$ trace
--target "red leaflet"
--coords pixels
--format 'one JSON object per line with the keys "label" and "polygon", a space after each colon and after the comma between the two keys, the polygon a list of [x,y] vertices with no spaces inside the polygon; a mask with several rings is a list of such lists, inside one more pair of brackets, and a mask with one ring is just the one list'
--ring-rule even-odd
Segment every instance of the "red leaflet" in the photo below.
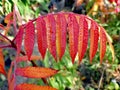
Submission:
{"label": "red leaflet", "polygon": [[31,21],[27,23],[29,24],[26,25],[25,36],[25,40],[24,41],[26,53],[28,57],[29,61],[32,54],[34,46],[35,38],[35,30],[34,25],[32,21]]}
{"label": "red leaflet", "polygon": [[47,29],[47,42],[48,48],[50,52],[53,56],[55,59],[56,61],[56,24],[54,16],[52,14],[48,14],[50,15],[47,15],[46,21]]}
{"label": "red leaflet", "polygon": [[77,22],[77,18],[76,20],[75,14],[69,14],[68,19],[68,26],[69,40],[69,45],[70,51],[70,55],[72,59],[72,63],[74,63],[74,61],[76,54],[78,50],[78,38],[79,30],[79,26]]}
{"label": "red leaflet", "polygon": [[59,71],[48,68],[36,67],[26,67],[24,68],[17,68],[16,71],[16,75],[18,75],[30,78],[46,78],[54,75]]}
{"label": "red leaflet", "polygon": [[22,42],[22,38],[24,33],[24,30],[22,26],[20,26],[19,29],[19,31],[16,37],[16,42],[17,50],[17,54],[19,54],[21,49]]}
{"label": "red leaflet", "polygon": [[82,60],[82,58],[83,58],[87,48],[88,40],[88,26],[87,22],[85,18],[85,16],[81,15],[80,14],[79,25],[79,33],[78,46],[78,52],[79,60],[79,64]]}
{"label": "red leaflet", "polygon": [[17,85],[15,89],[16,90],[58,90],[49,86],[42,86],[31,84],[24,83]]}
{"label": "red leaflet", "polygon": [[99,36],[98,27],[97,23],[96,23],[92,21],[91,23],[90,36],[90,53],[89,51],[90,58],[90,62],[92,62],[92,60],[94,57],[97,51],[98,46],[98,42]]}
{"label": "red leaflet", "polygon": [[67,24],[64,14],[60,13],[58,15],[57,13],[56,24],[56,44],[57,50],[57,54],[59,58],[60,59],[61,59],[65,51],[66,45],[66,34]]}
{"label": "red leaflet", "polygon": [[1,47],[0,49],[0,73],[1,73],[5,75],[6,75],[6,73],[4,67],[5,63],[4,65],[4,59]]}
{"label": "red leaflet", "polygon": [[46,28],[46,24],[43,18],[41,17],[39,17],[36,22],[37,36],[38,47],[39,51],[41,54],[44,59],[44,57],[46,52],[47,46],[47,41]]}
{"label": "red leaflet", "polygon": [[106,35],[104,31],[104,28],[102,27],[100,27],[100,63],[102,63],[106,50],[106,44],[107,40]]}

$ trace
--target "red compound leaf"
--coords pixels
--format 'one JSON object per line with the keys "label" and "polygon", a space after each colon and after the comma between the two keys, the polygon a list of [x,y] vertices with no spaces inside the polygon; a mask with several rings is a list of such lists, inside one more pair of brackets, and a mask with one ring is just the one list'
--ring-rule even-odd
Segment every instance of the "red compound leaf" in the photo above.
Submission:
{"label": "red compound leaf", "polygon": [[68,19],[68,27],[69,39],[69,43],[70,55],[72,59],[72,63],[74,63],[74,60],[78,50],[78,38],[79,30],[79,26],[76,18],[74,14],[70,13],[72,14],[69,14]]}
{"label": "red compound leaf", "polygon": [[38,47],[39,51],[41,54],[44,59],[44,57],[46,52],[47,46],[47,41],[46,28],[46,24],[43,18],[41,17],[39,17],[36,22],[37,36]]}
{"label": "red compound leaf", "polygon": [[25,36],[25,40],[24,41],[26,53],[28,57],[29,61],[32,54],[34,46],[35,40],[35,30],[34,25],[32,21],[31,21],[27,23],[29,24],[26,25]]}
{"label": "red compound leaf", "polygon": [[90,53],[89,51],[90,59],[91,64],[92,63],[92,59],[93,59],[97,51],[98,45],[99,35],[98,26],[96,22],[92,21],[91,23],[90,36]]}
{"label": "red compound leaf", "polygon": [[24,68],[17,68],[16,71],[16,75],[18,75],[30,78],[46,78],[54,75],[59,71],[48,68],[36,67],[26,67]]}
{"label": "red compound leaf", "polygon": [[66,45],[66,34],[67,24],[64,14],[60,13],[58,15],[57,13],[56,22],[56,45],[57,51],[57,55],[59,58],[60,59],[61,59],[65,51]]}
{"label": "red compound leaf", "polygon": [[87,48],[88,40],[88,26],[87,22],[85,18],[85,16],[81,15],[79,21],[79,32],[78,45],[78,53],[79,59],[79,63],[82,61],[82,57],[83,58]]}

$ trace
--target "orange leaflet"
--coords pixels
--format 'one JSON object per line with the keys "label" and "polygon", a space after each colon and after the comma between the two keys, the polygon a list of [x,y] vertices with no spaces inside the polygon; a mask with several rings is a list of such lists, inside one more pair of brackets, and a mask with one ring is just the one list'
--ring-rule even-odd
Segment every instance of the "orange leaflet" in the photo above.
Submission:
{"label": "orange leaflet", "polygon": [[55,61],[57,57],[56,56],[56,24],[54,16],[52,14],[48,14],[46,18],[47,32],[47,41],[48,49],[52,55],[55,59]]}
{"label": "orange leaflet", "polygon": [[24,30],[22,26],[20,26],[19,29],[18,34],[16,35],[16,39],[15,39],[17,48],[17,52],[19,55],[21,48],[23,35],[24,33]]}
{"label": "orange leaflet", "polygon": [[0,50],[0,73],[4,74],[5,76],[6,74],[4,67],[5,66],[4,62],[4,58],[1,47]]}
{"label": "orange leaflet", "polygon": [[24,41],[26,53],[28,57],[28,59],[29,61],[32,54],[34,46],[35,40],[35,30],[34,25],[32,21],[28,22],[28,24],[26,25],[25,36],[25,40]]}
{"label": "orange leaflet", "polygon": [[98,26],[96,22],[92,21],[91,23],[90,34],[90,53],[89,51],[90,58],[90,62],[92,62],[92,60],[94,57],[97,51],[98,45],[99,34],[98,30]]}
{"label": "orange leaflet", "polygon": [[64,54],[66,46],[66,34],[67,24],[66,19],[64,15],[65,14],[59,13],[58,12],[56,19],[56,44],[57,50],[57,54],[60,60]]}
{"label": "orange leaflet", "polygon": [[69,40],[69,45],[70,51],[70,55],[72,59],[72,63],[74,63],[74,60],[78,50],[78,38],[79,30],[79,26],[77,20],[75,16],[75,14],[70,13],[68,17],[68,26]]}
{"label": "orange leaflet", "polygon": [[58,90],[49,86],[42,86],[31,84],[24,83],[17,85],[15,88],[15,90]]}
{"label": "orange leaflet", "polygon": [[79,60],[79,64],[82,60],[82,58],[83,58],[87,48],[88,40],[88,24],[85,18],[85,16],[81,15],[80,14],[79,25],[79,32],[78,45],[78,52]]}
{"label": "orange leaflet", "polygon": [[44,58],[46,52],[47,46],[47,41],[46,28],[46,24],[43,18],[42,17],[38,17],[40,18],[37,18],[36,24],[37,34],[37,40],[39,52],[40,52],[43,58]]}
{"label": "orange leaflet", "polygon": [[30,78],[46,78],[54,75],[59,71],[52,69],[48,68],[36,67],[27,67],[23,68],[17,68],[16,71],[16,75],[18,75]]}
{"label": "orange leaflet", "polygon": [[102,63],[106,50],[106,45],[107,39],[106,35],[104,31],[104,28],[102,27],[100,27],[100,35],[99,33],[100,37],[100,63]]}
{"label": "orange leaflet", "polygon": [[13,21],[13,12],[10,13],[6,16],[4,20],[5,22],[5,23],[9,24],[7,23],[12,23]]}

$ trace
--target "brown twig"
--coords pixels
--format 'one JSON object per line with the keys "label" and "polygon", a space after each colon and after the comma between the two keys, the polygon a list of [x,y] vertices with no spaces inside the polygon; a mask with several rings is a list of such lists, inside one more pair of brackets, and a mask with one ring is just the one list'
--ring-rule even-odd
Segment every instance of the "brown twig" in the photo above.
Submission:
{"label": "brown twig", "polygon": [[103,77],[106,69],[106,65],[103,69],[102,73],[98,86],[98,90],[100,90],[101,85],[103,80]]}

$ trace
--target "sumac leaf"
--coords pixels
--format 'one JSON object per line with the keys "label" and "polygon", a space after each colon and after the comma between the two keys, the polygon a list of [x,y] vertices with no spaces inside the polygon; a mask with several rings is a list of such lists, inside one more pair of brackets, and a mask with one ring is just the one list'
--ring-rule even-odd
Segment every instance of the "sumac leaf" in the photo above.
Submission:
{"label": "sumac leaf", "polygon": [[79,64],[82,60],[82,58],[83,58],[87,48],[88,40],[88,26],[87,22],[85,18],[85,16],[81,15],[80,14],[79,25],[79,32],[78,45],[78,52],[79,60]]}
{"label": "sumac leaf", "polygon": [[106,45],[107,39],[106,35],[104,31],[104,28],[102,27],[100,27],[100,35],[99,33],[100,37],[100,63],[102,63],[106,50]]}
{"label": "sumac leaf", "polygon": [[49,86],[42,86],[31,84],[24,83],[17,85],[15,88],[15,90],[58,90]]}
{"label": "sumac leaf", "polygon": [[24,42],[25,46],[25,50],[29,60],[30,60],[30,58],[32,54],[34,46],[35,40],[34,41],[35,37],[35,30],[34,25],[32,21],[28,22],[28,24],[26,25],[25,36]]}
{"label": "sumac leaf", "polygon": [[72,59],[72,63],[74,63],[74,60],[78,50],[78,38],[79,30],[79,26],[76,18],[74,14],[70,13],[68,17],[68,26],[69,40],[69,45],[70,55]]}
{"label": "sumac leaf", "polygon": [[50,15],[47,15],[46,19],[47,31],[47,43],[48,49],[52,55],[55,59],[55,61],[57,57],[56,56],[56,24],[54,16],[52,14],[48,14]]}
{"label": "sumac leaf", "polygon": [[24,30],[22,26],[20,26],[19,29],[18,34],[16,35],[16,39],[15,39],[17,48],[17,52],[19,55],[21,48],[23,35],[24,33]]}
{"label": "sumac leaf", "polygon": [[47,42],[46,29],[46,24],[43,18],[41,17],[39,17],[36,22],[37,36],[37,40],[39,52],[40,52],[43,58],[44,58],[46,52],[47,46]]}
{"label": "sumac leaf", "polygon": [[91,23],[90,34],[90,53],[89,51],[90,58],[90,62],[92,62],[92,60],[94,57],[97,51],[98,46],[98,42],[99,36],[98,26],[96,22],[92,21]]}
{"label": "sumac leaf", "polygon": [[17,68],[16,71],[16,75],[18,75],[30,78],[46,78],[52,76],[58,72],[59,71],[48,68],[36,67],[26,67],[24,68]]}
{"label": "sumac leaf", "polygon": [[66,19],[64,15],[65,14],[60,13],[58,15],[57,13],[56,22],[56,43],[57,51],[57,55],[59,58],[60,60],[64,54],[66,46],[66,34],[67,24]]}

